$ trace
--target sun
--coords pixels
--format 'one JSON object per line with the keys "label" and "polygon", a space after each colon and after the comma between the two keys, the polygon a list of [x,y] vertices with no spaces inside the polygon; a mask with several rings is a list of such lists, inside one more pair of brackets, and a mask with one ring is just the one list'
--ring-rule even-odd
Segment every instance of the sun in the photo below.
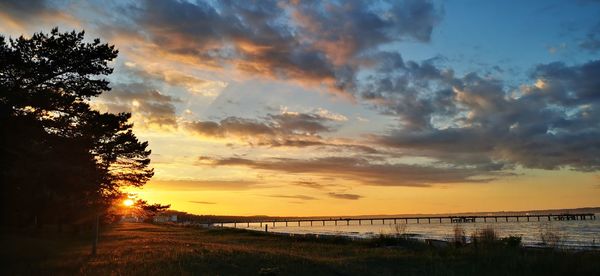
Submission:
{"label": "sun", "polygon": [[123,201],[123,204],[128,207],[133,205],[134,203],[134,201],[130,199],[127,199]]}

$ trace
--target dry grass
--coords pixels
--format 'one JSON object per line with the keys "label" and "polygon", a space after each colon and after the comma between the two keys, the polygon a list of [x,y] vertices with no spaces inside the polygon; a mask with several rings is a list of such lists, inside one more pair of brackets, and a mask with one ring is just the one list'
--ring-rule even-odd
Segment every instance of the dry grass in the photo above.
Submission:
{"label": "dry grass", "polygon": [[390,230],[391,235],[392,235],[399,238],[400,237],[405,237],[407,233],[407,225],[405,224],[392,224],[391,226],[390,224],[391,232]]}
{"label": "dry grass", "polygon": [[485,226],[485,227],[478,229],[477,228],[471,237],[473,242],[485,244],[489,244],[497,242],[499,239],[499,235],[493,226],[489,225]]}
{"label": "dry grass", "polygon": [[91,257],[89,244],[76,243],[68,252],[57,254],[51,258],[44,256],[38,267],[31,267],[24,263],[17,270],[25,269],[30,274],[47,271],[69,274],[119,275],[124,274],[170,274],[183,271],[191,272],[204,271],[210,274],[236,274],[242,271],[247,271],[251,274],[273,271],[309,274],[321,271],[329,271],[340,264],[352,262],[359,256],[369,257],[374,254],[385,258],[404,255],[401,251],[393,251],[354,246],[350,243],[304,241],[291,238],[230,229],[218,229],[212,230],[163,225],[124,223],[106,232],[101,238],[97,256]]}
{"label": "dry grass", "polygon": [[[311,275],[351,274],[364,275],[434,274],[447,275],[483,274],[495,271],[509,276],[513,272],[544,275],[569,272],[591,275],[600,275],[599,252],[573,253],[536,251],[524,253],[519,250],[501,248],[494,251],[475,251],[468,247],[440,249],[425,247],[415,248],[400,246],[391,246],[368,242],[355,242],[344,239],[330,239],[282,236],[232,229],[202,229],[163,225],[129,223],[118,225],[104,233],[101,238],[97,256],[90,256],[89,240],[70,240],[63,237],[50,241],[46,238],[27,243],[24,237],[4,237],[0,268],[1,275],[24,275],[38,274],[65,275],[171,275],[190,274],[213,275],[254,275],[258,274]],[[37,254],[40,247],[45,247],[46,253]],[[22,255],[14,254],[20,250]]]}

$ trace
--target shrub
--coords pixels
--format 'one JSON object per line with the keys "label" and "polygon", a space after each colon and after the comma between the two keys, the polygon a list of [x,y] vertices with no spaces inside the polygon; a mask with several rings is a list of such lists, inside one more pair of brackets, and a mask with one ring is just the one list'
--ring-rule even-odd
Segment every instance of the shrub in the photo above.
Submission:
{"label": "shrub", "polygon": [[457,224],[455,225],[454,225],[452,241],[456,246],[461,246],[466,244],[466,238],[465,231],[463,227]]}
{"label": "shrub", "polygon": [[391,234],[396,237],[406,237],[406,231],[407,225],[405,224],[392,224],[394,225],[390,225],[391,229]]}
{"label": "shrub", "polygon": [[545,224],[547,225],[543,225],[540,229],[540,238],[542,245],[553,248],[555,248],[559,247],[564,240],[566,240],[566,236],[560,232],[561,231],[556,228],[553,227],[549,224]]}
{"label": "shrub", "polygon": [[510,235],[511,236],[501,238],[500,235],[493,226],[489,225],[484,228],[478,229],[471,235],[472,241],[475,246],[492,247],[498,247],[519,248],[521,247],[522,237]]}
{"label": "shrub", "polygon": [[515,248],[521,247],[522,241],[522,237],[520,236],[516,236],[510,235],[510,236],[502,238],[501,237],[502,244],[508,247]]}
{"label": "shrub", "polygon": [[488,225],[484,228],[474,230],[476,231],[471,235],[473,243],[489,244],[493,244],[498,242],[499,238],[499,236],[497,232],[493,227]]}

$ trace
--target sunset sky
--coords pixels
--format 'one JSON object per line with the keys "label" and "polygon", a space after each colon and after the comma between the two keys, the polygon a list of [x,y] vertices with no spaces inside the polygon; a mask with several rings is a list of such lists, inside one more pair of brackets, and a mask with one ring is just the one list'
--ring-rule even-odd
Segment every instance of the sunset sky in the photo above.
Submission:
{"label": "sunset sky", "polygon": [[87,39],[98,38],[120,49],[110,78],[112,90],[91,101],[97,109],[110,112],[132,112],[138,138],[149,141],[155,176],[138,194],[150,202],[170,203],[173,209],[199,214],[300,216],[423,213],[517,210],[600,206],[600,2],[591,0],[567,1],[490,1],[468,0],[440,1],[166,1],[0,1],[0,34],[13,37],[48,31],[57,25],[61,31],[85,30]]}

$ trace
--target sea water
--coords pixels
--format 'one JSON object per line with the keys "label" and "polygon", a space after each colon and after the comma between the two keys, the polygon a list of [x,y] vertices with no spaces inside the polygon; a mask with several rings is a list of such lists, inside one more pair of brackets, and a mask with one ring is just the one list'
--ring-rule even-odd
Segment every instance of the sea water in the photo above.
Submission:
{"label": "sea water", "polygon": [[[345,221],[338,221],[336,226],[333,221],[326,221],[324,226],[322,221],[314,220],[312,227],[309,222],[302,222],[300,226],[295,222],[290,222],[286,227],[284,222],[277,222],[274,227],[272,223],[264,223],[261,227],[260,223],[250,223],[249,227],[245,224],[237,223],[236,227],[252,230],[263,231],[266,224],[269,232],[297,234],[337,235],[358,238],[365,238],[377,236],[381,234],[408,234],[417,239],[433,239],[449,241],[453,241],[455,226],[463,230],[467,239],[476,231],[487,228],[493,228],[499,237],[520,236],[524,245],[529,246],[542,246],[543,236],[549,233],[558,238],[557,246],[568,248],[587,248],[600,249],[600,219],[593,220],[549,221],[543,216],[539,222],[534,216],[528,223],[523,217],[518,220],[510,217],[507,223],[504,218],[499,218],[497,223],[491,218],[486,222],[464,223],[450,223],[446,221],[441,223],[433,218],[429,224],[427,219],[421,219],[419,224],[412,220],[407,223],[403,220],[397,220],[397,224],[394,224],[392,219],[386,219],[384,225],[381,219],[374,219],[372,225],[370,220],[362,220],[361,224],[357,221],[350,221],[348,226]],[[233,224],[226,224],[227,227],[233,227]],[[595,214],[598,219],[600,214]]]}

